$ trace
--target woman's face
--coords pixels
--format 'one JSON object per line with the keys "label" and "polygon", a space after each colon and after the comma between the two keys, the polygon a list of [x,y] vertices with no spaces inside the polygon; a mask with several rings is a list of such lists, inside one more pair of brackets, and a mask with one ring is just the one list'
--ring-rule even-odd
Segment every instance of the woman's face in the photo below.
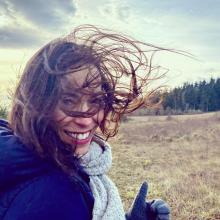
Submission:
{"label": "woman's face", "polygon": [[[99,125],[104,117],[104,108],[98,108],[92,116],[72,116],[68,115],[64,109],[73,112],[81,113],[85,113],[91,109],[96,110],[97,105],[100,101],[100,97],[102,93],[100,80],[101,82],[100,76],[97,70],[93,65],[89,67],[70,74],[65,75],[61,80],[61,85],[64,91],[59,101],[54,113],[53,117],[57,124],[59,136],[61,140],[73,146],[73,150],[75,147],[75,154],[80,155],[85,154],[89,149],[90,144],[94,134]],[[85,82],[95,76],[99,76],[94,79],[89,87],[85,86]]]}

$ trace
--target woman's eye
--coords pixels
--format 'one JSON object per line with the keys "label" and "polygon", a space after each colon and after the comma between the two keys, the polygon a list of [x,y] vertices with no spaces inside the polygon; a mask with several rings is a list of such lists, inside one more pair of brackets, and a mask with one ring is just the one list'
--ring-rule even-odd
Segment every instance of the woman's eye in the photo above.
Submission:
{"label": "woman's eye", "polygon": [[68,105],[69,105],[73,104],[73,100],[69,99],[63,99],[62,102],[63,104]]}
{"label": "woman's eye", "polygon": [[98,98],[95,98],[90,101],[90,103],[95,104],[103,105],[105,102],[104,98],[102,97]]}

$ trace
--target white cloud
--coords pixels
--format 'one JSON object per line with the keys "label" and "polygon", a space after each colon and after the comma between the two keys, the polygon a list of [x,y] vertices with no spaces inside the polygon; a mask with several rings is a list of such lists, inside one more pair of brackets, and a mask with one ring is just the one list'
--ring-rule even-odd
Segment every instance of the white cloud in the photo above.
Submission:
{"label": "white cloud", "polygon": [[32,30],[21,27],[4,27],[0,28],[0,47],[3,48],[20,48],[35,47],[40,45],[46,40],[44,39],[43,39],[40,33],[35,30]]}
{"label": "white cloud", "polygon": [[35,0],[27,1],[23,0],[19,1],[15,0],[5,0],[5,5],[7,5],[7,12],[10,17],[12,13],[18,16],[20,16],[24,18],[29,22],[30,22],[34,25],[39,28],[45,28],[48,30],[53,31],[58,29],[62,29],[62,25],[63,26],[67,23],[70,16],[74,16],[76,9],[74,4],[73,1],[69,0],[62,1],[58,0],[46,0],[48,1],[40,0]]}
{"label": "white cloud", "polygon": [[13,0],[4,0],[0,2],[0,46],[4,48],[17,48],[34,47],[44,42],[48,41],[48,39],[54,38],[64,31],[69,26],[76,11],[76,8],[72,0],[67,0],[64,1],[54,0],[45,1],[41,0],[37,0],[27,1],[23,0],[19,1]]}
{"label": "white cloud", "polygon": [[[164,65],[170,67],[170,77],[176,81],[201,77],[210,69],[217,73],[219,69],[220,31],[219,21],[220,17],[220,0],[208,0],[204,1],[198,0],[186,0],[182,1],[176,0],[165,0],[161,1],[147,0],[119,0],[67,0],[63,1],[57,0],[50,0],[46,1],[40,0],[27,1],[23,0],[18,1],[14,0],[2,0],[0,3],[0,43],[4,47],[24,47],[41,44],[47,40],[53,38],[61,33],[68,32],[77,25],[88,23],[112,29],[146,42],[165,47],[185,50],[194,54],[202,62],[190,61],[180,58],[167,56],[161,60]],[[17,41],[14,37],[17,36]]]}

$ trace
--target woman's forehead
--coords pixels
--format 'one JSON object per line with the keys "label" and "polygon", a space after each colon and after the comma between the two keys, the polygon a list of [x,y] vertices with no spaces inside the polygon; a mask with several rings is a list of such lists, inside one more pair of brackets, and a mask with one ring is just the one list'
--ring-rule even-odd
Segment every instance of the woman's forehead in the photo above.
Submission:
{"label": "woman's forehead", "polygon": [[89,66],[91,67],[87,67],[66,75],[65,74],[61,80],[61,85],[63,90],[65,91],[65,90],[69,91],[74,89],[75,90],[81,89],[85,89],[101,90],[101,84],[102,84],[100,72],[99,73],[98,69],[93,66]]}

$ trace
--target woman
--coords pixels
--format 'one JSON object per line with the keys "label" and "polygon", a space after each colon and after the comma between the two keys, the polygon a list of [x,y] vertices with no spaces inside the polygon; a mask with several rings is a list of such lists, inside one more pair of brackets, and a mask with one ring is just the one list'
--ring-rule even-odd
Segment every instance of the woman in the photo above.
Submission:
{"label": "woman", "polygon": [[[145,90],[148,84],[150,77],[154,70],[144,51],[138,47],[149,47],[155,51],[159,49],[117,34],[102,30],[92,26],[84,26],[75,29],[74,33],[51,42],[39,50],[28,63],[20,79],[15,92],[8,122],[3,120],[0,121],[0,218],[5,220],[48,219],[81,220],[94,219],[126,219],[130,220],[137,219],[169,219],[169,208],[165,202],[161,200],[146,202],[147,184],[143,184],[129,212],[125,214],[117,189],[114,184],[105,174],[111,166],[111,148],[105,141],[117,133],[120,119],[125,114],[131,112],[144,105],[153,105],[150,101],[151,93]],[[143,76],[137,74],[140,72],[145,71]]]}

